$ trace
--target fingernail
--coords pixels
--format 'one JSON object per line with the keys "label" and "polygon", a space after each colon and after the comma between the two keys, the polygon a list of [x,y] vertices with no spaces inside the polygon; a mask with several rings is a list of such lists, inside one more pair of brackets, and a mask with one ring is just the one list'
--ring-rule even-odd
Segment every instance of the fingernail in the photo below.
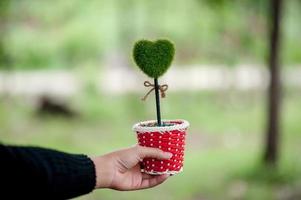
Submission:
{"label": "fingernail", "polygon": [[165,156],[169,158],[170,158],[174,155],[172,153],[168,152],[164,152]]}

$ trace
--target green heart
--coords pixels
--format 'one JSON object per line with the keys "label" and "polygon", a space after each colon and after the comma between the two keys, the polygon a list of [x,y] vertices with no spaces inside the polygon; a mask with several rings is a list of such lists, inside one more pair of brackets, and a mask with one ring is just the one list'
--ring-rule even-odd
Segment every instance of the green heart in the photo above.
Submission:
{"label": "green heart", "polygon": [[163,75],[167,70],[171,64],[172,61],[174,56],[175,50],[173,43],[172,44],[169,40],[165,40],[161,39],[154,42],[146,40],[141,40],[136,42],[133,49],[133,54],[134,60],[138,66],[144,73],[150,77],[155,78],[157,78]]}

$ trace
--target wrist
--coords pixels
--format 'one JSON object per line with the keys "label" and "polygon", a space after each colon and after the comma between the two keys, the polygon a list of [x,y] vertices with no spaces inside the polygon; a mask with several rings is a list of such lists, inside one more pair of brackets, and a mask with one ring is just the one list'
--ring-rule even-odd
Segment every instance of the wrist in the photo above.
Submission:
{"label": "wrist", "polygon": [[109,188],[112,182],[114,174],[113,173],[113,166],[110,161],[110,159],[108,159],[106,155],[104,156],[100,156],[91,158],[92,162],[93,161],[95,168],[96,182],[95,189],[98,188]]}

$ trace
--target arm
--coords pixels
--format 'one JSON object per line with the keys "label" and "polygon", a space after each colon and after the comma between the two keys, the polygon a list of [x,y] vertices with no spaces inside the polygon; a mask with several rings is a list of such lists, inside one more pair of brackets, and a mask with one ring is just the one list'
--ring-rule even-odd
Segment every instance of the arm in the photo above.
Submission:
{"label": "arm", "polygon": [[146,157],[152,157],[160,159],[169,159],[172,155],[158,149],[143,147],[137,145],[130,148],[117,151],[101,156],[90,158],[84,155],[69,154],[53,150],[35,147],[21,147],[0,145],[0,160],[1,158],[0,170],[1,184],[5,187],[0,189],[12,198],[18,197],[36,199],[65,199],[74,197],[91,192],[95,188],[109,188],[119,190],[135,190],[153,187],[165,181],[169,175],[153,176],[141,173],[139,161]]}
{"label": "arm", "polygon": [[20,197],[34,199],[66,199],[88,193],[93,190],[96,182],[95,177],[95,170],[93,162],[86,155],[78,155],[65,153],[53,150],[35,147],[26,147],[8,146],[0,145],[0,157],[1,161],[0,168],[1,185],[2,185],[1,191],[5,193],[13,199],[16,197]]}

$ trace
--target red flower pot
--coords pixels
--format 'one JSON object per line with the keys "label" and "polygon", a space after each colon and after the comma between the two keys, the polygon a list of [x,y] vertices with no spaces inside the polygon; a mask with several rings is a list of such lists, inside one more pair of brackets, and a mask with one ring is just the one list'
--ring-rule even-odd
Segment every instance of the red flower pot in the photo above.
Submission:
{"label": "red flower pot", "polygon": [[186,131],[189,126],[188,122],[184,120],[164,120],[162,121],[165,126],[158,127],[153,125],[157,122],[154,120],[150,121],[146,121],[138,123],[133,126],[133,130],[137,133],[138,144],[142,146],[150,147],[154,148],[158,148],[166,152],[170,152],[174,155],[168,160],[160,160],[152,158],[144,158],[141,164],[143,172],[154,175],[165,174],[175,174],[180,172],[183,170],[184,152]]}

